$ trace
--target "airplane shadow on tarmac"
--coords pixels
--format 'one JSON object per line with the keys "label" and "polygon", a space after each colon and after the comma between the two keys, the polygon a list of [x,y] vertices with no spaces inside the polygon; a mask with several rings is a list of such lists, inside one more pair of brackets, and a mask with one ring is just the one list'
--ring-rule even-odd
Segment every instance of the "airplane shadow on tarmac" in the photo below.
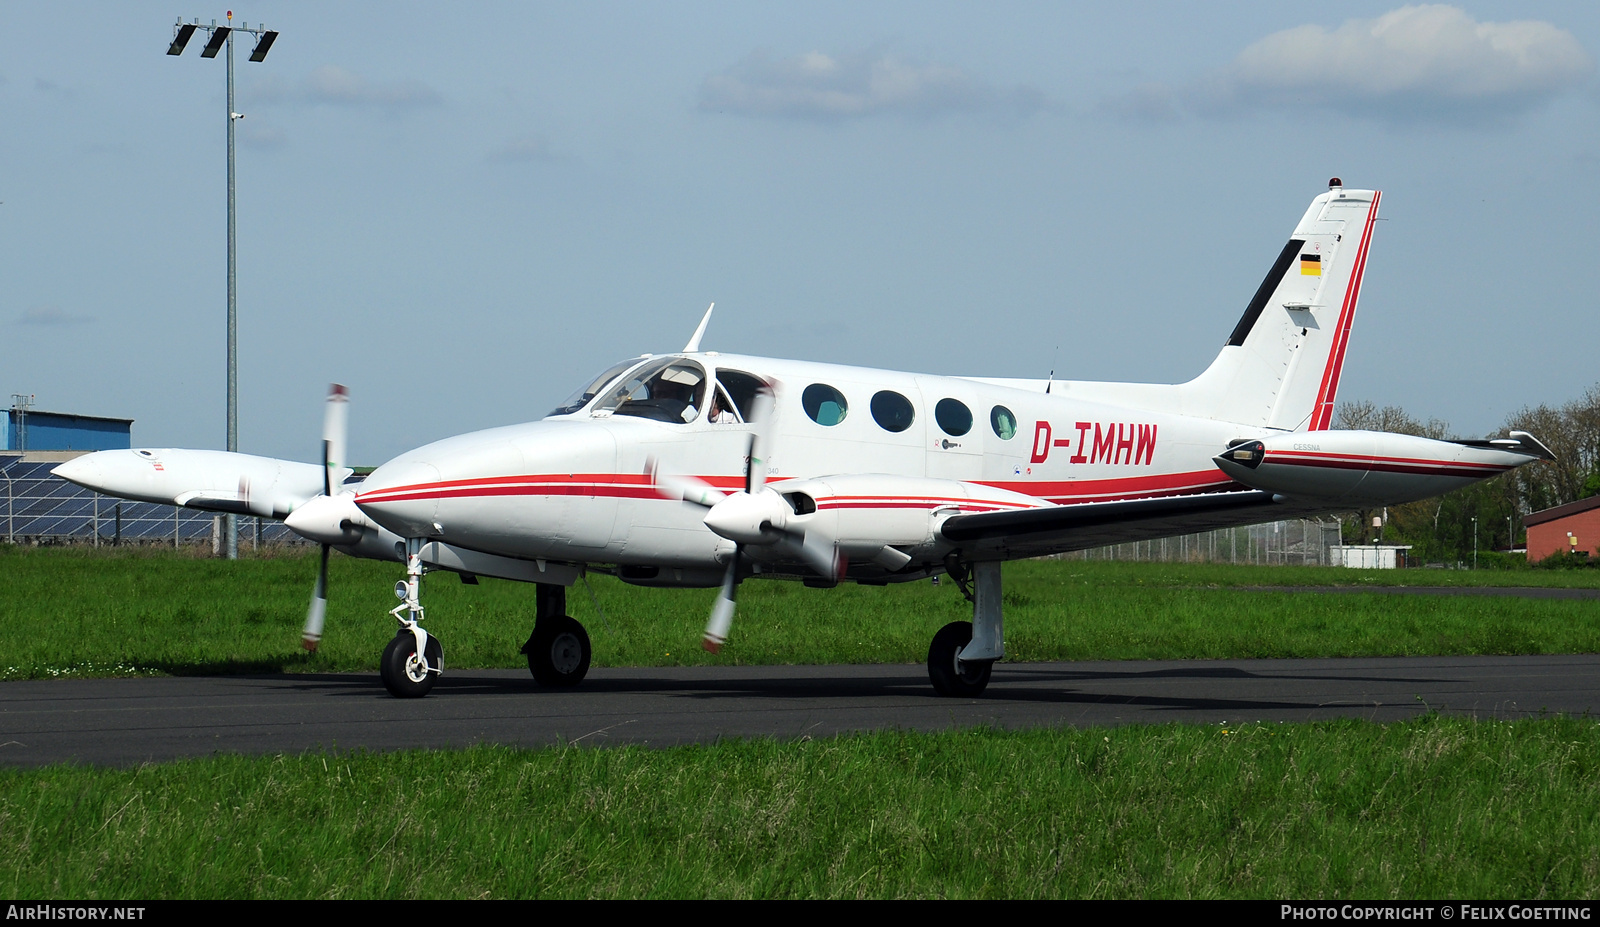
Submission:
{"label": "airplane shadow on tarmac", "polygon": [[[1327,702],[1254,697],[1238,698],[1144,692],[1095,692],[1084,686],[1099,681],[1211,679],[1220,680],[1259,680],[1264,684],[1296,680],[1438,685],[1452,680],[1359,675],[1256,673],[1233,667],[1168,668],[1135,672],[1055,670],[1019,664],[1020,673],[999,670],[988,691],[978,699],[946,699],[935,694],[921,673],[867,674],[858,676],[790,677],[730,676],[721,670],[715,674],[722,678],[657,676],[591,678],[573,689],[545,688],[506,669],[506,675],[444,675],[428,697],[430,701],[460,696],[605,701],[607,697],[649,695],[700,702],[751,700],[793,701],[838,700],[945,702],[955,705],[1022,703],[1073,705],[1125,705],[1133,708],[1220,713],[1235,716],[1257,713],[1359,707],[1428,710],[1413,694],[1398,702],[1381,698],[1339,699]],[[289,687],[302,693],[344,697],[389,699],[376,673],[369,675],[345,674],[296,674]],[[285,687],[286,676],[256,677],[276,688]]]}

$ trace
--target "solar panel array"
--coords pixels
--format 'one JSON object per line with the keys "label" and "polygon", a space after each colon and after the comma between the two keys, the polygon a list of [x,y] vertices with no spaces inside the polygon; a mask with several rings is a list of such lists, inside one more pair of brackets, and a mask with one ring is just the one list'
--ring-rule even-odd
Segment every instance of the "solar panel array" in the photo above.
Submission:
{"label": "solar panel array", "polygon": [[[0,466],[0,485],[4,494],[0,538],[15,543],[93,542],[97,534],[101,543],[132,542],[210,543],[214,513],[161,504],[129,501],[99,494],[50,474],[58,462],[25,462],[13,457]],[[257,541],[264,544],[309,543],[277,521],[241,517],[239,531],[241,546]]]}

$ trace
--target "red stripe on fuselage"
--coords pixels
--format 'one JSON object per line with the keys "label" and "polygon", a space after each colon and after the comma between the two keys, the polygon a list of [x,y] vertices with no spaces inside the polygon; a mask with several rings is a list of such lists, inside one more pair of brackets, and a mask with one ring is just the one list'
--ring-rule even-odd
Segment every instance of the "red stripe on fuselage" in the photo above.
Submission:
{"label": "red stripe on fuselage", "polygon": [[[424,501],[432,499],[534,495],[633,498],[659,498],[648,474],[541,474],[443,481],[384,488],[358,494],[357,503]],[[1037,498],[1041,504],[1062,504],[1209,493],[1241,488],[1214,469],[1184,473],[1150,475],[1097,480],[1039,481],[964,481]],[[979,504],[1010,508],[1027,508],[1026,504],[1011,500],[936,498],[937,504]],[[719,489],[740,490],[744,484],[744,477],[715,476],[698,478]],[[772,485],[798,478],[784,477],[771,479]],[[858,497],[866,501],[878,497]]]}

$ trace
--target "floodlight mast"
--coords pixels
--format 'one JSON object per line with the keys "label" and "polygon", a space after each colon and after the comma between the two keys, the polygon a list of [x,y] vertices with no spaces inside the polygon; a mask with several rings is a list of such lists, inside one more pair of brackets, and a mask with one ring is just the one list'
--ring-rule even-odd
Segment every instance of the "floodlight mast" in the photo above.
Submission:
{"label": "floodlight mast", "polygon": [[[235,28],[232,23],[233,12],[228,10],[226,25],[218,26],[214,19],[209,26],[200,24],[198,18],[187,24],[180,18],[174,27],[174,37],[167,51],[167,55],[180,56],[197,30],[206,30],[208,38],[201,57],[214,58],[225,43],[227,51],[226,101],[227,113],[227,448],[231,452],[237,452],[237,336],[235,178],[235,121],[244,116],[234,111],[234,70],[233,37],[236,32],[257,36],[257,44],[250,56],[252,62],[263,61],[279,33],[264,28],[250,29],[246,22]],[[237,515],[224,514],[226,558],[236,560],[238,551],[238,534]]]}

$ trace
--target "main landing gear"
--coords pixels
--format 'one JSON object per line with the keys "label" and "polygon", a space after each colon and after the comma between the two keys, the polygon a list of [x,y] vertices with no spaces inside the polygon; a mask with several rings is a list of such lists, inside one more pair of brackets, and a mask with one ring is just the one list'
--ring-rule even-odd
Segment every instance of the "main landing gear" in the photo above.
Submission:
{"label": "main landing gear", "polygon": [[1004,656],[1000,561],[972,563],[971,578],[976,590],[969,592],[965,566],[952,562],[951,575],[973,603],[975,616],[972,622],[953,622],[943,627],[934,637],[929,649],[927,662],[930,680],[937,694],[952,697],[976,697],[983,692],[989,681],[993,663]]}
{"label": "main landing gear", "polygon": [[540,685],[556,687],[575,687],[584,678],[590,665],[592,652],[589,638],[582,624],[566,615],[565,586],[540,583],[536,585],[536,614],[534,630],[521,650],[527,657],[530,672]]}
{"label": "main landing gear", "polygon": [[423,539],[410,537],[406,542],[406,580],[397,584],[395,591],[402,603],[390,612],[401,623],[397,633],[386,648],[380,663],[380,676],[387,691],[396,698],[419,698],[427,695],[443,671],[442,647],[438,639],[429,635],[420,625],[425,615],[419,599],[421,579],[424,570],[421,554]]}

